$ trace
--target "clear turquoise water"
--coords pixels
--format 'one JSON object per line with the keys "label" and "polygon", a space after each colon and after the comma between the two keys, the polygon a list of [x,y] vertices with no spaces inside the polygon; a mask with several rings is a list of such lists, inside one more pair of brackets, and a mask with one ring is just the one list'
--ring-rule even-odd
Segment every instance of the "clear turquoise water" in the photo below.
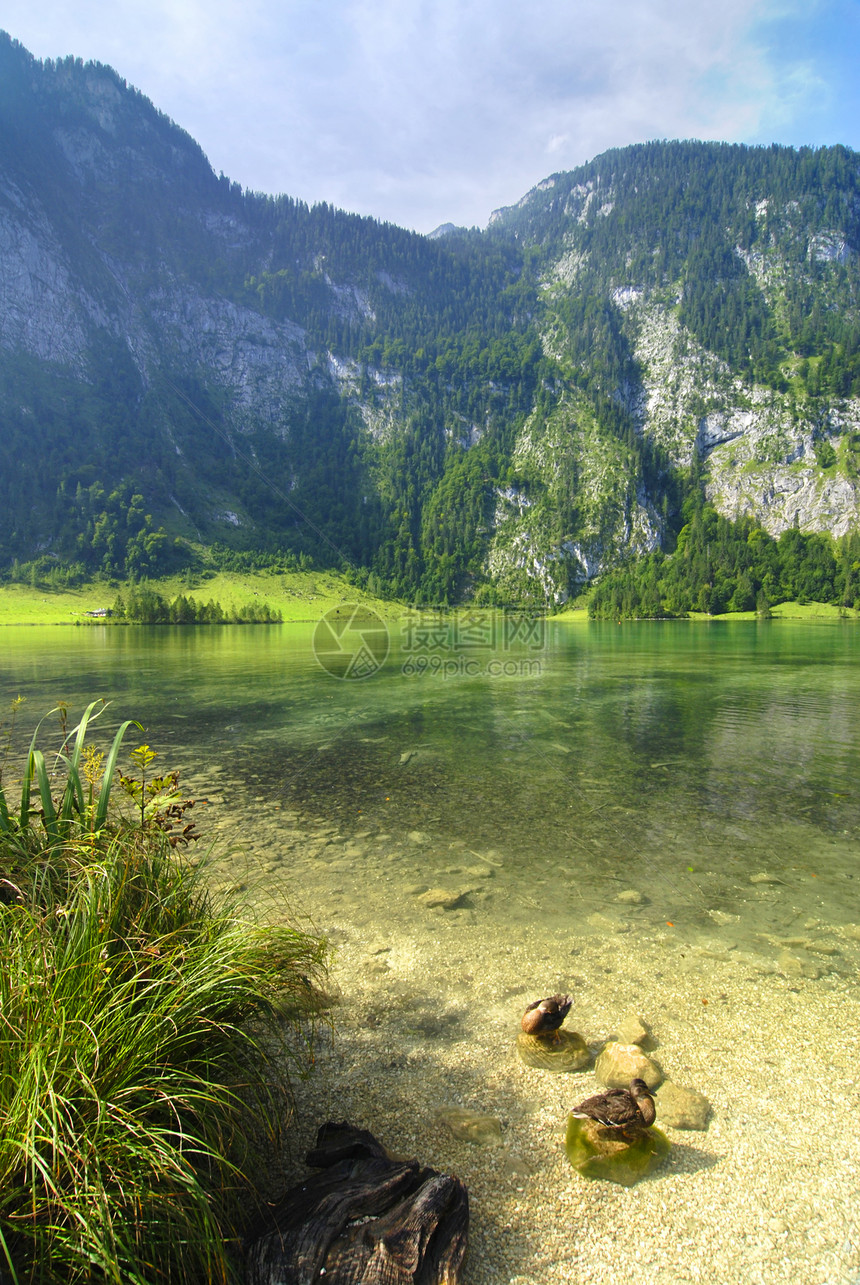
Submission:
{"label": "clear turquoise water", "polygon": [[312,655],[312,625],[207,628],[6,628],[0,637],[2,700],[27,696],[21,733],[61,698],[77,710],[96,695],[111,700],[104,732],[127,716],[141,720],[165,767],[180,766],[196,793],[214,800],[200,828],[242,845],[217,859],[220,873],[241,872],[261,896],[288,885],[290,902],[325,920],[328,914],[407,922],[423,889],[439,887],[462,893],[461,909],[500,934],[541,918],[583,932],[601,931],[601,914],[617,928],[675,929],[738,947],[802,930],[805,923],[840,924],[860,919],[857,855],[860,832],[860,672],[855,622],[548,624],[545,636],[501,651],[439,633],[418,657],[413,634],[396,636],[384,667],[364,680],[337,680],[324,671]]}

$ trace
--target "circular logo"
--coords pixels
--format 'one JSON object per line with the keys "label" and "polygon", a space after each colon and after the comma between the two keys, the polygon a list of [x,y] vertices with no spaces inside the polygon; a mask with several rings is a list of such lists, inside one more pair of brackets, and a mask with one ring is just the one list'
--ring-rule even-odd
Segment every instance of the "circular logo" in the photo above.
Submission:
{"label": "circular logo", "polygon": [[334,677],[345,679],[358,679],[372,676],[384,663],[389,653],[389,636],[387,627],[378,614],[363,604],[343,603],[327,611],[315,627],[312,642],[313,653],[321,666]]}

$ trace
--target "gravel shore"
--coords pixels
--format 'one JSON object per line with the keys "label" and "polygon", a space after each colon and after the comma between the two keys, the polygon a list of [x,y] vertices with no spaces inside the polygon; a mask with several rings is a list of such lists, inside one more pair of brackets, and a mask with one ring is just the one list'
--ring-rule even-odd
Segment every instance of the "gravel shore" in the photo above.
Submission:
{"label": "gravel shore", "polygon": [[[291,1169],[296,1177],[319,1123],[333,1118],[371,1129],[392,1154],[413,1156],[466,1182],[470,1195],[472,1228],[463,1285],[553,1285],[557,1282],[721,1282],[826,1285],[860,1281],[860,1217],[857,1198],[860,1167],[860,1003],[853,981],[860,944],[848,934],[839,938],[841,970],[813,978],[748,955],[722,958],[669,932],[608,933],[584,928],[581,936],[536,922],[527,933],[507,930],[501,920],[490,934],[468,909],[448,909],[393,923],[384,935],[371,917],[317,925],[329,933],[336,951],[332,979],[338,995],[331,1031],[319,1031],[316,1072],[297,1086],[298,1125],[291,1135]],[[565,1028],[580,1031],[596,1051],[632,1010],[650,1022],[657,1044],[653,1054],[671,1080],[706,1094],[713,1112],[706,1131],[664,1130],[674,1146],[666,1166],[632,1189],[582,1179],[569,1165],[561,1143],[569,1109],[600,1088],[591,1071],[559,1075],[523,1066],[514,1049],[520,1017],[528,1002],[557,991],[571,991],[575,1000]],[[501,1123],[502,1144],[481,1146],[457,1139],[439,1115],[448,1106],[494,1115]]]}

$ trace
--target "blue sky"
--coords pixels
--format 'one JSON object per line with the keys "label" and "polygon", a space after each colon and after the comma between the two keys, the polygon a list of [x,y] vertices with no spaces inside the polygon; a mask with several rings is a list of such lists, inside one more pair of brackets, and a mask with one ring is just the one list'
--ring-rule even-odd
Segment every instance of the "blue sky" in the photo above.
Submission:
{"label": "blue sky", "polygon": [[215,170],[252,189],[323,201],[426,232],[445,221],[483,227],[494,208],[515,202],[546,175],[578,165],[608,148],[659,137],[819,145],[840,142],[860,148],[860,0],[508,0],[110,0],[0,0],[0,25],[39,58],[73,55],[110,64],[200,142]]}

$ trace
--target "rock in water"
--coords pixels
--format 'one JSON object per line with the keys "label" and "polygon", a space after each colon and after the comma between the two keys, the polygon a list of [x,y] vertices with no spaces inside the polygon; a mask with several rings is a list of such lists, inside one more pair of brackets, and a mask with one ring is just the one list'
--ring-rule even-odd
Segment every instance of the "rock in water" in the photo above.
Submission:
{"label": "rock in water", "polygon": [[470,890],[466,889],[455,891],[438,888],[432,888],[417,896],[417,901],[427,908],[448,911],[459,907],[463,899]]}
{"label": "rock in water", "polygon": [[672,1128],[702,1130],[707,1129],[710,1107],[708,1099],[701,1093],[696,1090],[684,1088],[666,1080],[654,1094],[658,1119],[662,1123]]}
{"label": "rock in water", "polygon": [[520,1032],[517,1036],[516,1046],[519,1056],[526,1065],[540,1069],[557,1072],[568,1072],[581,1070],[590,1065],[591,1057],[587,1044],[581,1035],[575,1032],[561,1030],[552,1034],[535,1036]]}
{"label": "rock in water", "polygon": [[494,1116],[471,1111],[464,1108],[450,1107],[440,1109],[436,1116],[447,1126],[456,1138],[477,1145],[502,1146],[501,1122]]}
{"label": "rock in water", "polygon": [[591,1119],[569,1115],[565,1139],[565,1150],[571,1164],[585,1178],[608,1180],[629,1188],[656,1169],[669,1155],[671,1145],[663,1133],[653,1127],[627,1134],[615,1129],[606,1127]]}
{"label": "rock in water", "polygon": [[604,1048],[597,1060],[595,1067],[595,1074],[599,1081],[609,1088],[627,1088],[634,1078],[641,1078],[652,1091],[665,1079],[662,1069],[657,1062],[649,1057],[635,1044],[622,1044],[618,1042],[610,1042]]}
{"label": "rock in water", "polygon": [[307,1156],[307,1164],[324,1170],[289,1190],[266,1217],[266,1224],[247,1244],[247,1278],[251,1285],[300,1285],[319,1280],[335,1285],[459,1285],[467,1244],[469,1211],[466,1187],[457,1179],[420,1165],[417,1161],[393,1162],[373,1135],[344,1123],[328,1123],[319,1130],[316,1147]]}
{"label": "rock in water", "polygon": [[642,1048],[653,1047],[654,1043],[651,1026],[634,1011],[630,1011],[624,1017],[618,1029],[619,1043],[626,1045],[636,1045]]}

